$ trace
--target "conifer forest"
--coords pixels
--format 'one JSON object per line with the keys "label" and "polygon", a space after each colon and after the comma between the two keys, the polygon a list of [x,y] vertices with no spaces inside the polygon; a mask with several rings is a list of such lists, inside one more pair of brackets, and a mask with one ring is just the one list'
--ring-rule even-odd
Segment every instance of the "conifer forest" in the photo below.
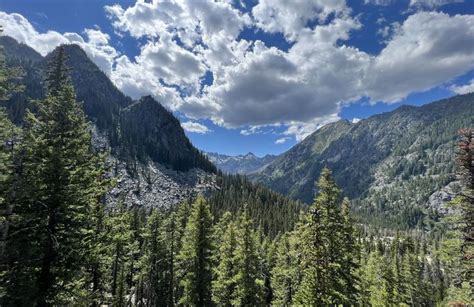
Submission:
{"label": "conifer forest", "polygon": [[[341,120],[319,128],[281,155],[265,157],[265,162],[252,154],[235,157],[206,153],[196,148],[188,138],[179,115],[161,105],[152,94],[135,100],[123,94],[77,45],[62,44],[45,56],[2,33],[0,46],[0,306],[303,306],[474,306],[474,94],[465,94],[417,107],[403,107],[353,123]],[[247,172],[235,173],[224,171],[226,165]]]}

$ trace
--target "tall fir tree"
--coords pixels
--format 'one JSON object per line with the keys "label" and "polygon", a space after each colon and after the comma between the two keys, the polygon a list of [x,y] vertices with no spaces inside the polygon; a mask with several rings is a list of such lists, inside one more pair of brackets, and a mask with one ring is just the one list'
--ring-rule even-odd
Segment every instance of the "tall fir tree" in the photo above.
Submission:
{"label": "tall fir tree", "polygon": [[151,306],[155,306],[166,303],[168,296],[168,265],[164,237],[162,234],[163,228],[163,215],[156,209],[152,209],[142,233],[143,240],[144,240],[141,257],[138,266],[140,271],[138,285],[138,289],[143,288],[136,296],[138,305],[145,305],[145,303]]}
{"label": "tall fir tree", "polygon": [[109,289],[113,306],[125,306],[127,303],[127,295],[129,294],[130,284],[127,280],[127,274],[130,268],[132,253],[137,247],[134,243],[133,232],[131,228],[132,214],[123,201],[121,201],[109,214],[107,221],[107,228],[108,228],[111,259],[111,273],[109,285],[110,285]]}
{"label": "tall fir tree", "polygon": [[350,203],[348,199],[344,198],[341,209],[341,215],[343,221],[341,235],[341,263],[340,272],[343,283],[343,304],[351,305],[355,305],[358,300],[358,285],[359,281],[357,275],[357,271],[359,267],[358,261],[360,252],[360,246],[356,239],[356,235],[350,210]]}
{"label": "tall fir tree", "polygon": [[237,285],[236,294],[233,301],[233,305],[248,306],[263,305],[263,290],[264,282],[263,277],[260,273],[261,269],[259,266],[260,262],[258,250],[258,240],[256,231],[254,229],[253,223],[246,208],[241,214],[238,222],[237,239],[237,246],[235,258],[237,269],[237,273],[235,277]]}
{"label": "tall fir tree", "polygon": [[212,283],[212,294],[214,303],[219,306],[231,306],[236,294],[236,289],[237,285],[236,276],[237,269],[236,260],[237,234],[237,229],[235,224],[232,220],[232,216],[230,212],[226,212],[222,217],[220,222],[216,226],[215,237],[216,245],[218,248],[216,252],[216,266],[214,272],[215,277]]}
{"label": "tall fir tree", "polygon": [[209,207],[204,198],[198,196],[192,207],[182,240],[182,244],[180,252],[178,256],[179,267],[182,277],[180,284],[182,288],[182,292],[179,303],[184,305],[203,306],[208,306],[212,304],[211,295],[212,267],[212,256],[213,252],[212,237],[213,223]]}
{"label": "tall fir tree", "polygon": [[296,303],[304,305],[328,305],[333,304],[337,301],[335,295],[340,287],[336,269],[337,263],[335,262],[339,247],[334,248],[332,239],[338,241],[336,237],[338,227],[342,228],[337,220],[338,216],[337,212],[340,199],[340,191],[333,179],[330,170],[325,168],[321,173],[318,185],[319,189],[319,193],[314,202],[307,217],[307,222],[308,226],[301,233],[301,239],[303,243],[303,265],[304,277],[295,297]]}
{"label": "tall fir tree", "polygon": [[[64,303],[74,299],[75,280],[80,276],[89,238],[83,236],[88,227],[88,218],[91,206],[100,200],[103,191],[101,182],[104,174],[99,159],[92,149],[90,129],[84,114],[75,97],[74,89],[67,75],[63,47],[59,47],[57,54],[50,66],[53,73],[48,74],[48,87],[46,99],[38,104],[37,114],[28,113],[24,131],[21,158],[17,173],[10,225],[12,229],[7,240],[7,248],[9,252],[11,285],[7,290],[6,302],[25,299],[39,306]],[[18,291],[28,294],[18,296]]]}
{"label": "tall fir tree", "polygon": [[294,233],[288,233],[282,235],[280,239],[277,242],[277,248],[275,264],[272,273],[272,284],[274,295],[274,299],[273,303],[278,306],[292,306],[295,293],[299,285],[300,277],[299,263],[298,262],[299,254],[297,241]]}
{"label": "tall fir tree", "polygon": [[303,259],[301,268],[304,275],[302,282],[295,296],[295,303],[305,305],[316,305],[349,304],[355,300],[356,289],[351,283],[356,282],[354,260],[356,255],[349,254],[355,251],[349,251],[350,248],[355,247],[351,223],[347,213],[345,218],[341,214],[340,190],[332,177],[332,172],[327,168],[323,168],[318,184],[319,192],[306,218],[306,226],[300,231],[303,248],[302,249]]}
{"label": "tall fir tree", "polygon": [[[22,70],[16,67],[12,68],[7,66],[5,59],[3,47],[0,47],[0,241],[0,281],[0,293],[4,293],[5,280],[7,267],[7,259],[5,253],[5,246],[8,236],[9,228],[11,219],[12,207],[11,199],[12,185],[14,181],[14,157],[17,151],[16,145],[20,133],[19,129],[15,127],[8,117],[8,115],[1,103],[8,99],[14,94],[23,90],[23,86],[19,85],[18,82],[22,77]],[[0,33],[3,31],[0,26]]]}

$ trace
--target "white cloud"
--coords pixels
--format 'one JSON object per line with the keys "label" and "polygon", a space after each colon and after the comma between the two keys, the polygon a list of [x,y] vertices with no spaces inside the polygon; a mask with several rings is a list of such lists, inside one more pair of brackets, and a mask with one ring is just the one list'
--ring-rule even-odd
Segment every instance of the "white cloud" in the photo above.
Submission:
{"label": "white cloud", "polygon": [[206,134],[212,131],[207,127],[197,122],[188,121],[181,124],[181,125],[186,131],[201,134]]}
{"label": "white cloud", "polygon": [[284,138],[280,138],[275,141],[275,144],[283,144],[287,142],[289,139],[290,141],[290,137],[282,137]]}
{"label": "white cloud", "polygon": [[[448,4],[453,3],[457,3],[464,2],[464,0],[410,0],[408,4],[410,7],[421,8],[431,9]],[[365,5],[366,4],[370,4],[374,5],[387,6],[397,2],[397,0],[364,0]]]}
{"label": "white cloud", "polygon": [[359,118],[354,118],[350,121],[355,124],[356,123],[360,122],[362,120]]}
{"label": "white cloud", "polygon": [[294,121],[287,124],[288,128],[283,134],[288,135],[294,135],[297,141],[301,141],[318,129],[329,123],[334,122],[340,120],[340,117],[336,114],[331,114],[331,115],[313,119],[312,121],[308,122],[298,122]]}
{"label": "white cloud", "polygon": [[472,50],[474,39],[474,15],[456,15],[451,17],[447,14],[434,12],[420,12],[408,17],[406,21],[401,25],[397,32],[378,56],[373,59],[369,72],[362,85],[363,93],[374,101],[396,102],[413,92],[419,92],[427,90],[474,69],[474,54]]}
{"label": "white cloud", "polygon": [[430,9],[448,4],[464,2],[464,0],[410,0],[409,6],[421,8],[428,8]]}
{"label": "white cloud", "polygon": [[18,41],[26,44],[33,48],[41,54],[45,55],[61,44],[69,44],[74,43],[83,48],[88,55],[105,73],[110,75],[114,59],[118,56],[118,52],[114,48],[109,45],[109,35],[96,29],[85,29],[84,33],[87,39],[85,40],[80,34],[67,32],[63,34],[55,31],[48,31],[44,33],[40,33],[36,31],[29,21],[21,15],[16,13],[8,14],[4,12],[0,12],[0,23],[3,27],[3,34],[13,37]]}
{"label": "white cloud", "polygon": [[383,6],[387,6],[392,4],[396,0],[364,0],[364,4],[378,5]]}
{"label": "white cloud", "polygon": [[[299,141],[325,123],[337,120],[340,107],[365,96],[372,102],[381,101],[391,103],[402,99],[411,93],[423,91],[443,84],[456,77],[474,69],[474,54],[471,49],[474,38],[474,15],[449,15],[438,12],[416,12],[400,23],[380,31],[386,40],[386,45],[378,55],[369,54],[347,44],[352,34],[363,26],[343,0],[286,1],[280,0],[261,0],[249,14],[243,14],[226,0],[206,1],[183,0],[151,1],[140,0],[134,5],[125,9],[117,4],[106,8],[117,32],[121,35],[129,34],[141,41],[140,53],[134,59],[120,54],[109,44],[110,36],[98,30],[86,29],[83,34],[54,32],[38,33],[22,15],[0,13],[0,22],[5,24],[5,33],[25,42],[44,54],[63,42],[77,42],[102,69],[109,72],[112,80],[119,88],[134,98],[150,93],[172,110],[178,110],[191,119],[209,118],[216,124],[226,127],[241,128],[241,134],[261,133],[264,126],[286,125],[286,135],[294,135]],[[282,32],[292,43],[291,48],[284,50],[266,46],[263,41],[248,41],[238,37],[244,26],[252,26],[271,33]],[[204,75],[211,72],[213,83],[203,87],[201,83]]]}
{"label": "white cloud", "polygon": [[464,85],[458,85],[460,86],[455,85],[451,86],[450,89],[452,91],[455,93],[460,94],[465,94],[469,93],[474,92],[474,79],[471,79],[470,82]]}
{"label": "white cloud", "polygon": [[289,40],[296,40],[302,31],[308,31],[305,25],[309,22],[316,22],[320,24],[324,23],[330,14],[337,14],[335,15],[347,14],[349,10],[344,0],[318,0],[298,1],[276,0],[260,0],[256,6],[252,9],[252,13],[256,21],[256,25],[267,32],[283,32]]}

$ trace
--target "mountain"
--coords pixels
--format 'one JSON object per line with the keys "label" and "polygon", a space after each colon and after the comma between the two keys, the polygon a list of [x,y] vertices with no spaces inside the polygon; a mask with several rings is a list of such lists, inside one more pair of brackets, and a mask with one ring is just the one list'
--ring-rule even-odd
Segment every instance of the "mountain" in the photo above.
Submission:
{"label": "mountain", "polygon": [[[162,207],[166,208],[185,202],[199,194],[206,196],[216,217],[227,211],[238,212],[245,203],[256,224],[266,233],[274,236],[293,227],[302,208],[302,204],[294,201],[261,185],[254,184],[238,176],[222,175],[203,153],[194,147],[185,134],[178,119],[168,110],[150,96],[143,97],[136,101],[123,94],[97,66],[89,59],[84,51],[77,45],[62,45],[67,58],[66,63],[70,69],[70,76],[76,92],[77,100],[81,102],[86,115],[90,121],[93,147],[106,152],[110,176],[114,178],[115,185],[107,194],[105,198],[106,203],[112,206],[119,202],[135,208]],[[24,73],[21,83],[25,86],[25,90],[4,103],[10,118],[20,126],[26,109],[35,110],[35,105],[31,102],[45,97],[44,78],[49,60],[54,56],[58,49],[43,57],[27,45],[19,43],[10,37],[0,36],[0,44],[3,48],[8,65],[21,67]]]}
{"label": "mountain", "polygon": [[[108,159],[114,176],[118,176],[117,185],[108,198],[111,203],[121,198],[134,204],[143,204],[159,206],[183,201],[191,195],[215,188],[215,178],[216,168],[199,150],[194,147],[186,136],[178,120],[158,102],[148,96],[135,101],[123,94],[97,66],[89,59],[84,51],[77,45],[63,45],[67,66],[70,67],[70,76],[76,92],[77,100],[82,103],[84,111],[91,123],[93,134],[94,146],[112,152]],[[44,78],[48,63],[58,52],[57,48],[49,54],[43,57],[27,45],[21,44],[9,37],[0,36],[0,44],[3,48],[8,65],[21,67],[25,73],[22,82],[26,89],[21,93],[13,95],[11,99],[4,104],[10,117],[16,124],[20,126],[26,109],[36,109],[31,102],[45,97]]]}
{"label": "mountain", "polygon": [[440,197],[433,195],[441,190],[456,190],[454,171],[454,153],[458,128],[474,127],[474,93],[457,96],[417,107],[411,106],[403,106],[393,111],[373,116],[354,124],[343,120],[326,125],[312,134],[261,170],[251,175],[251,179],[264,184],[277,191],[296,199],[309,203],[317,189],[314,183],[324,166],[331,168],[338,185],[342,187],[344,194],[354,200],[359,214],[367,219],[389,222],[409,227],[415,226],[427,215],[431,214],[429,209],[443,209],[439,202]]}
{"label": "mountain", "polygon": [[253,153],[249,152],[248,154],[242,155],[231,156],[217,153],[206,153],[207,158],[222,171],[226,173],[233,174],[251,174],[255,172],[264,167],[276,159],[277,156],[268,154],[263,157],[256,157]]}

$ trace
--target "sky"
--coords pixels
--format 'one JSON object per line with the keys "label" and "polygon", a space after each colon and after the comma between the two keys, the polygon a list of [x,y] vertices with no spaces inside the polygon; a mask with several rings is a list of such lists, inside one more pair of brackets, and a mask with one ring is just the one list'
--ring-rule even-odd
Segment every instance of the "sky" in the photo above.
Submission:
{"label": "sky", "polygon": [[0,20],[4,33],[32,47],[44,56],[63,43],[75,43],[81,46],[92,60],[107,74],[118,88],[134,99],[151,94],[179,118],[186,133],[195,146],[205,151],[234,155],[252,152],[259,156],[282,153],[323,125],[341,119],[357,122],[372,115],[393,110],[403,104],[420,105],[455,95],[474,91],[474,0],[194,0],[126,0],[0,0]]}

